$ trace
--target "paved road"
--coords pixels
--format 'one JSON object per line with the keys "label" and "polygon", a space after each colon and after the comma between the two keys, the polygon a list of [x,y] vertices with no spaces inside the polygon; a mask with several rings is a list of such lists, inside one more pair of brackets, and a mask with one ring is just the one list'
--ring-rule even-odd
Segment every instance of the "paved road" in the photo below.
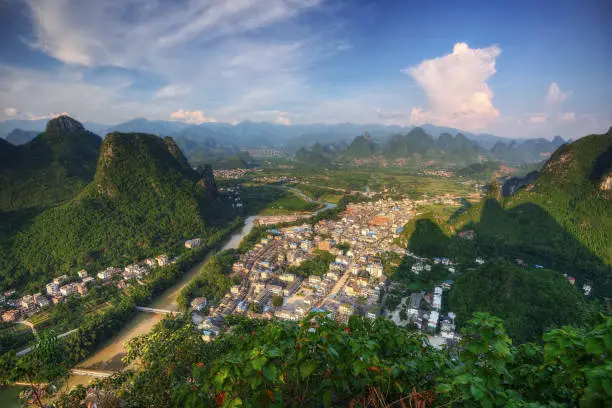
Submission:
{"label": "paved road", "polygon": [[[16,353],[17,356],[20,357],[31,352],[35,347],[36,346],[33,346],[29,347]],[[74,329],[67,332],[61,334],[56,337],[61,338],[62,338],[74,333],[78,331],[78,329]]]}

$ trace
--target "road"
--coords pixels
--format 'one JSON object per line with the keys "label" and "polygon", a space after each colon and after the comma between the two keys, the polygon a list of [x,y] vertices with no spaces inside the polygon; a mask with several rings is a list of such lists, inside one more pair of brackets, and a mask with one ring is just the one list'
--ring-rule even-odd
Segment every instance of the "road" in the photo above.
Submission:
{"label": "road", "polygon": [[[35,347],[36,346],[33,346],[29,347],[16,353],[17,356],[20,357],[31,352]],[[78,329],[74,329],[67,332],[61,334],[56,337],[61,338],[62,338],[74,333],[78,331]]]}

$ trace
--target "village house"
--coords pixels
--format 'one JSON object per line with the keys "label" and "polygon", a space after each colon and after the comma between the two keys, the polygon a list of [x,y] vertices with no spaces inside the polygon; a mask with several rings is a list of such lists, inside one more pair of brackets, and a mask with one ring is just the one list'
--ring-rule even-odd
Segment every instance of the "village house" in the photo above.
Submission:
{"label": "village house", "polygon": [[85,270],[81,270],[77,272],[78,276],[78,277],[82,279],[87,277],[88,276],[88,272]]}
{"label": "village house", "polygon": [[69,279],[67,275],[61,275],[61,276],[54,278],[53,281],[55,283],[58,285],[59,285]]}
{"label": "village house", "polygon": [[53,296],[58,296],[59,294],[59,284],[54,282],[51,282],[46,285],[46,290],[48,295]]}
{"label": "village house", "polygon": [[197,311],[201,311],[205,309],[207,305],[207,299],[203,297],[195,297],[191,302],[191,308]]}
{"label": "village house", "polygon": [[2,320],[5,322],[13,322],[19,319],[20,315],[20,311],[17,309],[12,309],[5,311],[2,315]]}
{"label": "village house", "polygon": [[156,257],[155,258],[159,266],[161,267],[165,266],[169,264],[169,259],[167,255],[163,254]]}
{"label": "village house", "polygon": [[199,238],[193,238],[195,239],[186,240],[184,244],[186,248],[191,249],[197,248],[201,246],[202,244],[202,240]]}

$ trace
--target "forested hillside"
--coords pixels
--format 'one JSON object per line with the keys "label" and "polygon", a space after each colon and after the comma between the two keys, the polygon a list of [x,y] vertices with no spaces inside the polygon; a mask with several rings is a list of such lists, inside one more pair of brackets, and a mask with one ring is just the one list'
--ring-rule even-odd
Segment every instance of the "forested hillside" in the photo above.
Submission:
{"label": "forested hillside", "polygon": [[29,142],[19,146],[13,146],[3,143],[0,148],[0,211],[11,211],[40,206],[46,206],[70,199],[94,177],[101,138],[85,129],[80,123],[66,116],[61,116],[49,122],[45,131]]}
{"label": "forested hillside", "polygon": [[170,250],[187,238],[206,235],[215,231],[213,226],[224,222],[222,209],[215,199],[217,193],[210,166],[200,173],[190,168],[172,138],[162,139],[154,135],[113,133],[108,135],[101,146],[94,180],[72,200],[59,206],[51,208],[34,218],[30,225],[21,230],[8,245],[8,254],[0,264],[2,275],[10,282],[27,281],[30,285],[59,273],[82,267],[95,268],[129,262]]}

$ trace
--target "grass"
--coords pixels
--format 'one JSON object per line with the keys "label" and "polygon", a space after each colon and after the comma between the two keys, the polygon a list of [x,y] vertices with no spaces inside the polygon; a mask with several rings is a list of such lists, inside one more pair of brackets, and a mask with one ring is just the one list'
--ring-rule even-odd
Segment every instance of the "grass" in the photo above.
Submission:
{"label": "grass", "polygon": [[308,202],[291,192],[285,192],[281,197],[269,203],[260,213],[260,215],[286,215],[293,214],[297,212],[310,212],[316,209],[319,206],[315,203]]}

